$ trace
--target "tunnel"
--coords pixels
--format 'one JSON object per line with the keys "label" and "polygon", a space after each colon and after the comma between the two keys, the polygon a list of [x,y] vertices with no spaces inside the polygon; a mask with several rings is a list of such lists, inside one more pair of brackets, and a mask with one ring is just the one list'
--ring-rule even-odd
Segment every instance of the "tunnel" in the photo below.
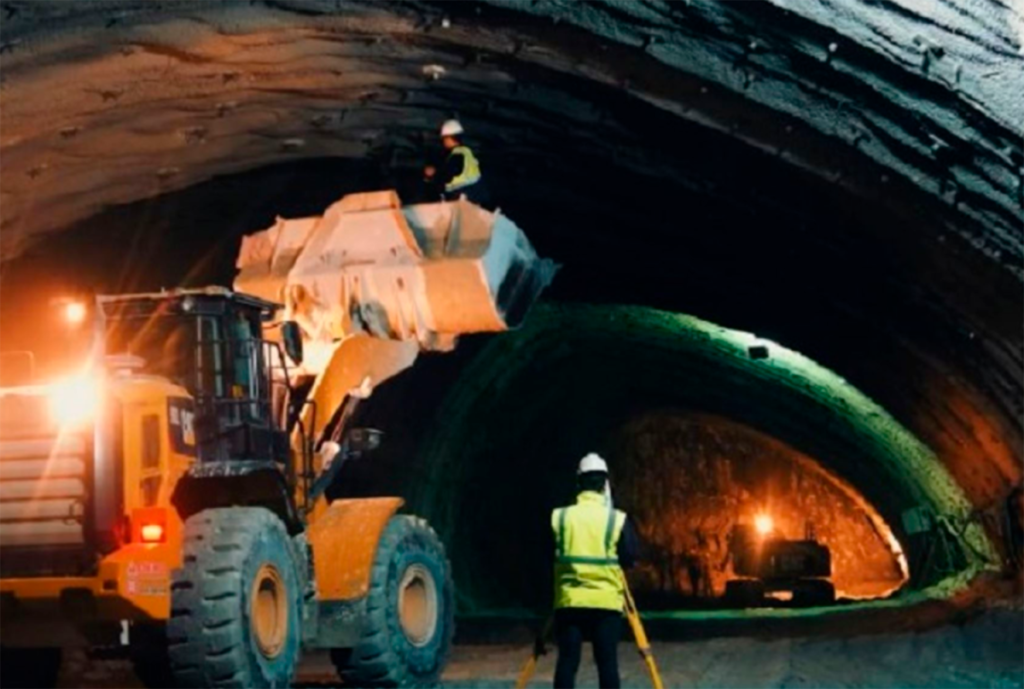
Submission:
{"label": "tunnel", "polygon": [[[805,516],[821,529],[825,512],[836,522],[823,538],[835,556],[834,579],[880,597],[900,588],[909,573],[911,590],[933,586],[997,559],[983,526],[954,517],[972,510],[961,489],[933,452],[882,408],[839,375],[774,342],[676,313],[636,306],[540,305],[521,331],[467,348],[481,350],[465,365],[425,366],[404,375],[360,413],[362,424],[394,428],[400,444],[363,466],[354,466],[339,494],[373,494],[389,489],[405,495],[449,541],[467,612],[481,614],[543,606],[548,595],[544,573],[550,564],[547,514],[571,498],[577,458],[596,448],[609,459],[620,506],[637,517],[650,548],[679,555],[702,550],[721,559],[730,527],[767,509],[777,515],[793,510],[788,530],[794,539],[802,536]],[[652,568],[668,566],[675,585],[649,581],[637,585],[639,599],[650,605],[686,606],[694,594],[678,560],[666,562],[651,551]],[[941,556],[934,551],[934,535],[911,532],[903,513],[923,509],[950,521]],[[764,470],[787,463],[797,465],[785,477],[770,480]],[[417,389],[445,389],[445,396],[415,402]],[[721,471],[742,475],[746,456],[751,480],[720,478]],[[726,573],[722,565],[713,593],[720,594]],[[759,346],[767,349],[767,358],[751,357]],[[420,428],[410,417],[433,420]],[[835,504],[846,499],[845,518]]]}
{"label": "tunnel", "polygon": [[[334,496],[397,493],[435,526],[450,551],[463,613],[532,610],[544,607],[548,513],[572,498],[575,462],[589,450],[608,455],[620,505],[637,514],[652,549],[681,551],[724,530],[673,527],[672,505],[722,497],[703,509],[733,523],[770,498],[743,475],[777,477],[781,499],[845,504],[849,520],[830,527],[836,553],[874,560],[875,596],[952,591],[982,572],[1002,569],[1013,555],[1004,520],[1022,476],[1022,249],[1024,61],[1020,9],[994,0],[965,3],[829,2],[595,2],[504,0],[468,3],[322,1],[38,3],[3,0],[0,54],[0,220],[2,336],[5,350],[33,350],[43,372],[77,344],[50,319],[47,305],[62,294],[110,293],[231,282],[240,238],[283,218],[316,214],[348,192],[395,188],[406,203],[423,199],[419,170],[438,152],[436,127],[449,116],[463,121],[499,206],[561,270],[522,328],[507,335],[465,337],[454,354],[432,355],[384,386],[360,409],[360,422],[385,431],[385,447],[344,471]],[[684,565],[676,563],[666,581],[651,567],[637,591],[642,602],[672,608],[686,603]],[[793,501],[790,531],[804,530],[796,515],[819,513]]]}

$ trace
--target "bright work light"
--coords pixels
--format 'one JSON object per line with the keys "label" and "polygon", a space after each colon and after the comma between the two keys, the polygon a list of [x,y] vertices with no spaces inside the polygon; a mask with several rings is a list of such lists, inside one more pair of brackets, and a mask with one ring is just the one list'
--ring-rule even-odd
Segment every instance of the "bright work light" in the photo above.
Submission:
{"label": "bright work light", "polygon": [[772,517],[766,514],[760,514],[755,517],[755,528],[761,536],[765,536],[771,533],[774,528],[774,523]]}
{"label": "bright work light", "polygon": [[62,427],[69,427],[78,426],[94,417],[100,402],[100,392],[98,380],[89,374],[82,374],[62,380],[53,385],[50,394],[50,408],[53,420]]}
{"label": "bright work light", "polygon": [[84,304],[78,301],[68,301],[64,307],[64,318],[68,324],[76,326],[82,323],[85,319],[87,314],[87,310]]}

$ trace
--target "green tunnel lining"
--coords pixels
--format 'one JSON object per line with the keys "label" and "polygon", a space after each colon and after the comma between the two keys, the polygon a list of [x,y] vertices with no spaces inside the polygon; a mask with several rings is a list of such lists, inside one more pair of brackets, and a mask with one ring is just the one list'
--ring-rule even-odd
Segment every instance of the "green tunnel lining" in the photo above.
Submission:
{"label": "green tunnel lining", "polygon": [[[831,446],[841,441],[848,446],[841,455],[857,454],[872,462],[865,467],[842,466],[838,473],[862,490],[865,478],[875,465],[892,484],[885,489],[887,505],[875,504],[898,533],[903,530],[897,521],[902,510],[921,505],[940,517],[962,524],[972,509],[963,492],[933,452],[878,405],[838,375],[798,353],[749,333],[723,328],[694,317],[642,307],[545,304],[536,308],[520,330],[495,338],[463,373],[438,412],[441,420],[421,445],[419,461],[430,471],[429,479],[418,484],[411,498],[412,506],[432,520],[450,544],[458,518],[458,501],[451,499],[473,470],[461,459],[473,453],[466,445],[476,431],[475,420],[485,418],[489,407],[519,376],[569,364],[580,352],[614,358],[629,349],[639,360],[653,350],[679,357],[681,371],[689,373],[688,384],[704,375],[729,387],[755,378],[765,397],[798,403],[805,416],[817,416],[826,429],[810,435],[825,438]],[[994,550],[983,530],[976,523],[967,523],[961,536],[968,569],[974,569],[994,559]],[[787,435],[801,436],[802,418],[787,420],[784,412],[771,420],[767,431],[788,442]],[[751,360],[746,349],[755,344],[768,345],[769,359]],[[662,387],[672,379],[668,372],[656,382]],[[601,372],[613,379],[609,368]]]}

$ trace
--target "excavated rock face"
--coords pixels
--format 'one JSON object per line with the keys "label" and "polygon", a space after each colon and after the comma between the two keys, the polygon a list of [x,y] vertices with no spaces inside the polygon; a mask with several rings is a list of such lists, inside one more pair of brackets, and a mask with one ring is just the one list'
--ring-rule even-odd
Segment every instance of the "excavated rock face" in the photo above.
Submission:
{"label": "excavated rock face", "polygon": [[[753,524],[758,514],[772,517],[776,534],[789,539],[803,539],[808,533],[831,550],[832,580],[840,597],[876,597],[888,594],[904,582],[898,557],[892,550],[894,539],[881,517],[850,485],[821,469],[821,464],[751,429],[723,419],[671,410],[661,410],[639,416],[628,421],[610,445],[617,504],[629,510],[649,551],[634,577],[634,589],[656,591],[666,598],[723,593],[727,579],[735,576],[729,550],[729,538],[736,524]],[[700,581],[705,570],[707,582]]]}
{"label": "excavated rock face", "polygon": [[[478,3],[286,1],[34,3],[0,2],[0,250],[10,276],[34,259],[56,273],[90,250],[96,286],[107,289],[157,288],[155,274],[229,281],[231,275],[196,269],[200,257],[273,219],[250,211],[260,203],[291,214],[318,212],[342,190],[370,181],[410,196],[441,119],[460,116],[502,208],[526,229],[541,251],[566,265],[552,293],[559,299],[646,304],[758,333],[819,360],[872,397],[928,445],[979,509],[997,504],[1022,474],[1022,349],[1024,64],[1020,10],[996,0],[796,2],[496,0]],[[142,272],[120,253],[146,233],[159,265]],[[13,289],[4,289],[9,314]]]}

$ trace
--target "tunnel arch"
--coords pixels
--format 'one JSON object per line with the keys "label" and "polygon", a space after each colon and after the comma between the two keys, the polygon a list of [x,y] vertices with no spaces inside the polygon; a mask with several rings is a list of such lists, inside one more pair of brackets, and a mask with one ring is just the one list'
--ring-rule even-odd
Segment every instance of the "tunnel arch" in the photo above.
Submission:
{"label": "tunnel arch", "polygon": [[[407,488],[413,508],[428,515],[450,545],[464,582],[487,582],[486,565],[478,550],[469,557],[459,545],[483,541],[472,533],[482,526],[476,515],[487,504],[498,504],[512,522],[545,513],[570,497],[577,458],[605,442],[608,431],[641,408],[670,404],[722,416],[759,430],[807,454],[856,487],[879,512],[906,549],[914,587],[930,585],[952,572],[920,572],[927,542],[906,533],[903,513],[920,506],[951,525],[950,538],[960,538],[958,573],[995,562],[994,551],[983,530],[969,519],[971,504],[936,455],[869,398],[834,373],[784,346],[687,316],[638,307],[547,305],[536,310],[521,330],[491,342],[464,371],[437,413],[440,422],[423,439],[415,464],[424,472]],[[768,359],[751,359],[748,349],[760,345],[768,347]]]}
{"label": "tunnel arch", "polygon": [[[929,17],[896,3],[801,3],[495,1],[482,3],[275,1],[208,3],[37,3],[4,0],[0,30],[0,249],[7,278],[0,299],[17,301],[11,267],[21,257],[56,273],[82,256],[81,246],[156,235],[149,265],[118,282],[119,259],[88,246],[98,289],[159,289],[160,279],[231,281],[230,259],[214,270],[191,271],[215,246],[237,242],[239,232],[271,224],[273,213],[254,213],[252,197],[271,198],[292,213],[318,212],[356,181],[409,188],[439,120],[456,113],[467,122],[506,210],[547,254],[566,264],[551,299],[639,304],[694,315],[782,342],[846,377],[931,448],[976,510],[997,509],[1021,476],[1024,375],[1022,368],[1022,149],[1019,93],[1024,93],[1019,9],[998,2],[944,3]],[[274,195],[289,175],[317,192],[318,206]],[[215,208],[232,221],[180,212],[190,205]],[[245,181],[255,187],[228,204],[224,190]]]}

